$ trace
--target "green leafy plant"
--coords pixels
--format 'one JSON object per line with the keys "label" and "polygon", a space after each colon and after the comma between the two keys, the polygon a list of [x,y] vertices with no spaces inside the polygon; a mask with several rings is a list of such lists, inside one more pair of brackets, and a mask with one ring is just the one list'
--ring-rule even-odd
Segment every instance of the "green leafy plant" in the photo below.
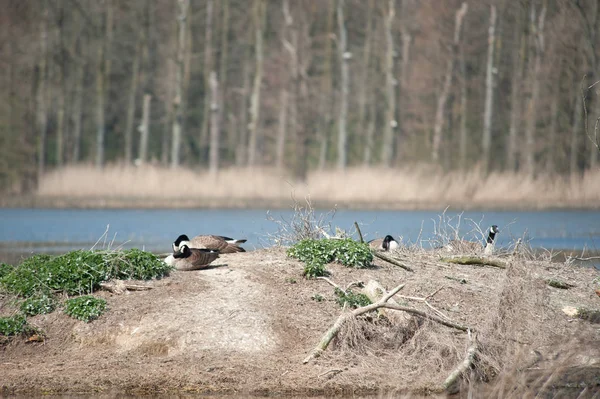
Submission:
{"label": "green leafy plant", "polygon": [[106,308],[106,301],[103,299],[88,295],[82,296],[65,301],[65,314],[82,321],[89,322],[99,317],[103,313]]}
{"label": "green leafy plant", "polygon": [[0,263],[0,278],[4,277],[4,276],[13,271],[14,267],[14,266],[4,263]]}
{"label": "green leafy plant", "polygon": [[352,308],[356,308],[368,305],[372,303],[370,299],[364,294],[360,293],[355,293],[350,290],[348,290],[345,292],[337,288],[334,290],[336,297],[336,302],[342,307],[346,306]]}
{"label": "green leafy plant", "polygon": [[322,295],[318,294],[315,294],[311,296],[311,299],[317,302],[321,302],[324,301],[324,297]]}
{"label": "green leafy plant", "polygon": [[54,311],[56,307],[56,300],[51,296],[43,294],[37,296],[33,296],[25,299],[21,304],[20,308],[22,313],[27,316],[34,316],[34,315],[50,313]]}
{"label": "green leafy plant", "polygon": [[29,330],[27,325],[26,318],[21,315],[10,317],[0,317],[0,335],[8,336],[12,336],[20,334]]}
{"label": "green leafy plant", "polygon": [[306,264],[304,275],[307,277],[316,277],[326,275],[325,264],[332,262],[338,262],[343,264],[348,267],[361,268],[369,267],[372,264],[373,256],[367,244],[357,242],[349,238],[342,239],[326,239],[322,240],[308,239],[302,240],[287,250],[287,256],[298,259]]}

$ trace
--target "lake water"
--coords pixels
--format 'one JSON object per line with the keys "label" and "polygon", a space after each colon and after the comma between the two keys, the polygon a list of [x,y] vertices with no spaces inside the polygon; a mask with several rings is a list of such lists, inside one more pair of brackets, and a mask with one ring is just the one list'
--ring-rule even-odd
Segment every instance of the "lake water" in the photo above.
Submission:
{"label": "lake water", "polygon": [[[88,249],[108,231],[99,243],[99,248],[112,242],[112,248],[121,245],[127,248],[135,247],[157,252],[167,252],[171,250],[171,243],[179,235],[216,234],[249,240],[243,247],[249,250],[273,245],[268,235],[277,233],[278,225],[267,218],[267,209],[233,210],[139,210],[131,209],[113,210],[49,209],[21,209],[5,208],[0,210],[0,260],[6,251],[27,253],[36,252],[63,252],[67,250],[82,248]],[[485,229],[494,223],[502,229],[497,239],[497,246],[508,246],[524,234],[532,247],[580,252],[585,249],[597,253],[600,249],[600,212],[589,210],[551,211],[475,211],[461,213],[460,234],[470,238],[475,222]],[[443,211],[383,211],[340,210],[325,218],[333,228],[337,226],[348,231],[354,231],[353,222],[358,221],[366,240],[390,234],[397,238],[402,237],[405,243],[419,243],[427,247]],[[289,220],[293,214],[291,210],[274,210],[269,213],[273,218]],[[456,225],[458,212],[446,212],[445,217],[451,219],[450,224]]]}

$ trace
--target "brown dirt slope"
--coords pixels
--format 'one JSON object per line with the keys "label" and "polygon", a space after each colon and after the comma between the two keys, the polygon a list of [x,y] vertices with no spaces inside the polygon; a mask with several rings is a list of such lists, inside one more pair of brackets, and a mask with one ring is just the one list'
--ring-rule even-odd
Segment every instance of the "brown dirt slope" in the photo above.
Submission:
{"label": "brown dirt slope", "polygon": [[[100,319],[88,324],[71,319],[59,311],[30,320],[47,334],[44,343],[26,343],[25,338],[17,338],[0,348],[0,386],[5,393],[26,392],[189,392],[268,395],[284,394],[324,395],[344,393],[427,392],[438,387],[456,365],[462,361],[470,342],[466,333],[414,317],[407,325],[397,326],[371,316],[347,325],[322,356],[307,364],[301,363],[342,311],[336,302],[332,287],[324,281],[302,279],[303,264],[287,258],[281,248],[222,256],[214,268],[190,272],[173,272],[169,277],[149,283],[154,289],[118,295],[107,292],[97,293],[108,301],[109,309]],[[508,269],[440,263],[438,254],[417,252],[401,254],[405,263],[413,265],[414,274],[378,260],[374,269],[352,270],[339,265],[329,265],[332,280],[344,287],[352,281],[378,280],[388,290],[401,283],[407,284],[399,295],[421,297],[434,293],[428,302],[450,320],[476,328],[480,348],[475,370],[467,376],[474,381],[498,381],[510,375],[509,385],[524,387],[546,382],[552,370],[580,370],[600,376],[600,335],[598,324],[568,317],[561,310],[565,305],[600,309],[600,299],[596,294],[598,271],[560,264],[507,259]],[[567,371],[554,374],[552,386],[573,386]],[[567,291],[547,286],[545,281],[551,277],[576,285]],[[430,312],[422,303],[396,296],[396,302]],[[579,375],[577,388],[587,383],[591,391],[600,388]],[[493,384],[486,384],[489,396],[502,391]]]}

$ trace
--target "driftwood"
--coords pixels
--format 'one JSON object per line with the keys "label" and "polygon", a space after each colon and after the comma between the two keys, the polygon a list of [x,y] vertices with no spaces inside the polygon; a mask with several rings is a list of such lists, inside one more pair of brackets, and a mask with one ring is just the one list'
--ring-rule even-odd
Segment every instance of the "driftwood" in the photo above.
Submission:
{"label": "driftwood", "polygon": [[311,360],[320,356],[328,346],[332,340],[337,334],[341,328],[347,321],[360,315],[383,307],[384,308],[403,311],[429,320],[434,321],[440,324],[466,332],[475,330],[469,327],[461,325],[452,321],[443,319],[437,316],[431,315],[417,309],[390,303],[387,302],[404,287],[403,283],[384,295],[380,300],[375,303],[355,309],[351,312],[341,314],[331,328],[324,334],[319,343],[303,361],[304,365]]}
{"label": "driftwood", "polygon": [[443,262],[456,264],[467,265],[476,265],[498,267],[496,268],[505,269],[507,267],[505,263],[498,260],[490,259],[484,257],[468,256],[459,256],[455,257],[442,257],[440,260]]}
{"label": "driftwood", "polygon": [[149,290],[154,288],[150,286],[131,284],[126,282],[122,280],[109,280],[111,281],[99,283],[101,288],[115,294],[122,294],[129,290],[130,291],[138,291]]}
{"label": "driftwood", "polygon": [[[386,293],[385,288],[378,282],[374,280],[370,280],[364,287],[363,292],[371,301],[373,303],[379,302]],[[404,313],[398,312],[391,312],[385,309],[379,308],[378,312],[381,316],[385,317],[392,322],[397,325],[398,324],[407,325],[411,318],[410,316]],[[392,297],[388,301],[389,304],[399,305]]]}
{"label": "driftwood", "polygon": [[322,352],[326,349],[331,341],[337,334],[345,322],[360,315],[382,307],[388,300],[404,287],[403,283],[389,292],[377,302],[366,306],[355,309],[351,312],[341,314],[331,328],[324,334],[319,343],[303,361],[304,365],[311,360],[320,356]]}
{"label": "driftwood", "polygon": [[569,289],[574,287],[576,286],[562,281],[560,280],[552,279],[548,279],[547,281],[546,279],[546,284],[552,287],[560,289]]}
{"label": "driftwood", "polygon": [[469,337],[472,342],[467,351],[465,359],[453,370],[443,383],[442,386],[444,390],[448,390],[457,380],[458,378],[472,366],[478,347],[477,340],[475,336],[471,337],[471,333],[469,330]]}
{"label": "driftwood", "polygon": [[402,268],[407,271],[414,272],[414,270],[410,267],[387,255],[385,255],[379,251],[372,251],[373,255],[385,261],[394,265]]}

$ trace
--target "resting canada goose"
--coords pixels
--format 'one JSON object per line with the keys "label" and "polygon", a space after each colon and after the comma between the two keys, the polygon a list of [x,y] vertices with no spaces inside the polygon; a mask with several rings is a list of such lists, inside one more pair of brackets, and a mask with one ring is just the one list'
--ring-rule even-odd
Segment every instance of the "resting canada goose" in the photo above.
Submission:
{"label": "resting canada goose", "polygon": [[398,248],[399,246],[398,242],[390,235],[387,235],[383,238],[379,238],[369,241],[368,243],[371,248],[377,250],[390,251]]}
{"label": "resting canada goose", "polygon": [[195,237],[190,240],[187,235],[180,235],[173,244],[173,251],[176,253],[183,244],[187,245],[191,248],[198,248],[203,249],[216,250],[220,253],[230,253],[245,252],[245,248],[239,247],[239,244],[245,243],[247,239],[237,240],[228,237],[213,235],[200,235]]}
{"label": "resting canada goose", "polygon": [[168,265],[173,266],[178,270],[187,271],[202,269],[208,266],[212,262],[219,257],[219,252],[214,250],[194,248],[191,248],[184,244],[180,246],[180,250],[175,252],[164,260]]}
{"label": "resting canada goose", "polygon": [[478,252],[483,249],[484,254],[489,255],[494,252],[495,242],[495,237],[498,232],[499,234],[499,229],[497,225],[492,225],[489,230],[488,235],[486,241],[485,248],[478,242],[469,241],[465,240],[451,240],[445,247],[446,250],[450,252]]}

